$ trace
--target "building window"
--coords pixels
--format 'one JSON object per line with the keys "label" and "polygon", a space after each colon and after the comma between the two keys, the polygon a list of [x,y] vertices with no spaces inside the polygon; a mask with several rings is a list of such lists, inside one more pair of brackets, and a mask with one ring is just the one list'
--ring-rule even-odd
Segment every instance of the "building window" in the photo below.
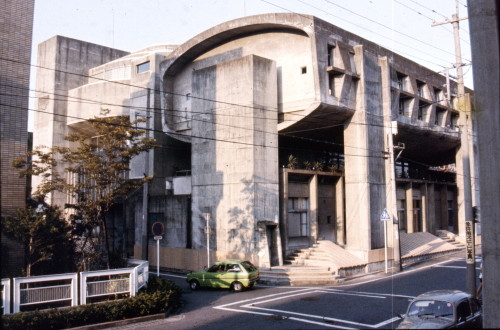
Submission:
{"label": "building window", "polygon": [[399,89],[403,91],[407,91],[407,84],[408,76],[399,72],[397,72],[397,84]]}
{"label": "building window", "polygon": [[437,126],[438,126],[442,125],[443,121],[443,119],[446,113],[446,109],[440,108],[441,107],[436,107],[435,124]]}
{"label": "building window", "polygon": [[404,116],[409,116],[409,112],[410,104],[411,99],[407,98],[401,98],[400,97],[399,102],[398,114]]}
{"label": "building window", "polygon": [[186,96],[186,101],[189,101],[191,98],[191,93],[187,93]]}
{"label": "building window", "polygon": [[355,74],[357,73],[355,62],[355,57],[354,59],[355,54],[353,52],[349,52],[349,57],[351,69],[351,72]]}
{"label": "building window", "polygon": [[309,203],[308,198],[288,198],[288,237],[305,237],[309,236],[309,224],[308,217]]}
{"label": "building window", "polygon": [[417,93],[420,98],[425,98],[425,93],[424,89],[425,87],[425,83],[421,81],[417,80]]}
{"label": "building window", "polygon": [[329,66],[333,67],[334,65],[334,58],[335,46],[333,45],[328,45],[327,63],[327,66]]}
{"label": "building window", "polygon": [[439,89],[435,88],[434,89],[435,101],[438,103],[444,100],[443,95],[443,91]]}
{"label": "building window", "polygon": [[302,74],[306,74],[307,72],[307,68],[308,67],[305,66],[301,67],[301,72]]}
{"label": "building window", "polygon": [[448,207],[447,211],[448,215],[448,225],[449,229],[452,229],[454,226],[454,218],[453,201],[451,200],[449,200],[447,201]]}
{"label": "building window", "polygon": [[150,70],[150,62],[148,61],[137,65],[137,72],[138,74],[146,72]]}
{"label": "building window", "polygon": [[458,126],[458,121],[459,117],[458,114],[452,114],[451,117],[451,123],[450,121],[451,128],[457,128]]}

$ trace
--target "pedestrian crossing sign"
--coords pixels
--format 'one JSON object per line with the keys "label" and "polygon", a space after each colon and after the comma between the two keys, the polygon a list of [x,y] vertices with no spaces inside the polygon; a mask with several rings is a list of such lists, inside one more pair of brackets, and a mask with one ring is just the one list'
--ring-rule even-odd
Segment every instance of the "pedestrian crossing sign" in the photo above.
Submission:
{"label": "pedestrian crossing sign", "polygon": [[380,220],[383,221],[390,221],[391,219],[390,215],[386,208],[384,208],[383,212],[382,212]]}

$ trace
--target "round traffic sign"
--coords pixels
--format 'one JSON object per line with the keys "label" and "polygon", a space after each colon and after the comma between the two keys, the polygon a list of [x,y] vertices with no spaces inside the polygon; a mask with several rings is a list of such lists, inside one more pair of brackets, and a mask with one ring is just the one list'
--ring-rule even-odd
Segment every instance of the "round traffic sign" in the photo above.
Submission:
{"label": "round traffic sign", "polygon": [[152,234],[155,236],[159,236],[163,235],[164,231],[164,227],[162,223],[158,222],[155,222],[152,226]]}

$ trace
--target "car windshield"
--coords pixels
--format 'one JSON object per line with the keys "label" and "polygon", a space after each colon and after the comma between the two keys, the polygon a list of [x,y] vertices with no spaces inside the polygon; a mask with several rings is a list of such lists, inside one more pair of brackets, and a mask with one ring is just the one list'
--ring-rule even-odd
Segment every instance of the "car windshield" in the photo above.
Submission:
{"label": "car windshield", "polygon": [[420,300],[412,303],[407,314],[410,316],[425,316],[444,317],[452,319],[453,315],[453,305],[449,302],[433,300]]}
{"label": "car windshield", "polygon": [[252,272],[257,270],[257,269],[253,264],[248,261],[244,261],[240,264],[246,269],[247,272]]}

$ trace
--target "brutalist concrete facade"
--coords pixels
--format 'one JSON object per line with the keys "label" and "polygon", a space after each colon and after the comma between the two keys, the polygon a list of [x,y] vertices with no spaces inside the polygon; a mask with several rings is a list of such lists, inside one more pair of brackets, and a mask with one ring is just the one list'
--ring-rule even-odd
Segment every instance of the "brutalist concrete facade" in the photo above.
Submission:
{"label": "brutalist concrete facade", "polygon": [[[282,264],[285,257],[295,249],[309,246],[319,239],[331,240],[368,263],[379,263],[383,260],[384,224],[380,218],[385,207],[400,220],[388,222],[388,242],[391,258],[398,229],[409,232],[445,229],[464,235],[460,217],[461,187],[455,183],[454,168],[460,176],[460,132],[457,126],[459,113],[454,106],[455,83],[436,73],[377,45],[312,16],[292,14],[268,14],[242,18],[221,24],[198,35],[180,46],[149,53],[147,60],[139,52],[87,68],[90,79],[68,89],[68,95],[78,101],[65,106],[66,113],[79,118],[72,124],[68,118],[64,129],[85,129],[85,121],[101,107],[112,108],[112,114],[147,115],[149,128],[161,145],[133,162],[131,176],[151,174],[155,177],[152,183],[123,203],[116,214],[117,245],[137,257],[148,255],[154,265],[156,261],[155,248],[144,249],[146,241],[154,243],[148,231],[152,222],[161,221],[167,230],[162,242],[161,267],[191,269],[206,265],[207,259],[234,257],[250,259],[262,267]],[[402,154],[393,165],[390,148],[393,144],[401,146]],[[77,102],[87,98],[101,103],[98,107]],[[112,74],[121,70],[132,74],[114,79]],[[143,69],[148,62],[147,74],[140,79],[137,73]]]}

